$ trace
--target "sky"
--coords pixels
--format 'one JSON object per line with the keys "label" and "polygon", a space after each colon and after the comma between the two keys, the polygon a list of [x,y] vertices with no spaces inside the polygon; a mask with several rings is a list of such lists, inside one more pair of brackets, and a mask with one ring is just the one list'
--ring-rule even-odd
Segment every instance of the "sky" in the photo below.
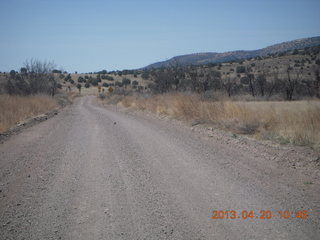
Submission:
{"label": "sky", "polygon": [[0,0],[0,71],[20,70],[26,60],[35,59],[43,61],[53,61],[59,69],[63,69],[69,72],[93,72],[105,69],[109,71],[116,70],[141,68],[152,63],[169,59],[174,56],[202,52],[220,52],[238,50],[254,50],[282,42],[308,37],[320,36],[320,0],[314,0],[140,0],[86,0]]}

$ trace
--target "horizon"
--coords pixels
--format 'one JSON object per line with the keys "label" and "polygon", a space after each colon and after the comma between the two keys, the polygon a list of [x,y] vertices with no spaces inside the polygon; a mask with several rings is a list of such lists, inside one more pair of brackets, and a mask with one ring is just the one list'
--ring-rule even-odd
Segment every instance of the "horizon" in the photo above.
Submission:
{"label": "horizon", "polygon": [[225,52],[243,50],[256,50],[284,42],[300,39],[320,36],[320,30],[318,26],[320,17],[316,10],[320,8],[320,2],[316,0],[293,0],[260,2],[249,0],[240,2],[232,0],[222,2],[205,0],[197,1],[192,0],[171,2],[167,0],[154,2],[143,0],[133,2],[125,0],[115,2],[95,0],[90,2],[80,1],[16,0],[0,2],[0,6],[4,13],[0,17],[0,26],[2,42],[0,49],[1,54],[0,65],[0,71],[19,70],[27,59],[34,59],[52,61],[57,65],[57,69],[63,68],[64,71],[82,73],[99,71],[104,69],[108,71],[128,69],[139,69],[153,63],[168,60],[175,56],[213,52]]}

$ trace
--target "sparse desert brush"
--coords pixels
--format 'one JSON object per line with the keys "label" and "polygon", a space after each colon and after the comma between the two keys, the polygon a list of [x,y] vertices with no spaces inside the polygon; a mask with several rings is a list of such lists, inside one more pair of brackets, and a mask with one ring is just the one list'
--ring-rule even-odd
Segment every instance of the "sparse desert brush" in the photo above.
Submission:
{"label": "sparse desert brush", "polygon": [[0,95],[0,132],[4,132],[19,122],[23,120],[52,110],[57,107],[57,103],[52,97],[45,95],[21,96]]}
{"label": "sparse desert brush", "polygon": [[270,102],[264,101],[254,102],[222,100],[223,101],[214,101],[202,99],[197,95],[175,94],[166,94],[147,97],[135,97],[129,96],[118,99],[117,104],[130,108],[142,110],[147,110],[155,113],[168,115],[178,119],[193,120],[199,120],[202,122],[210,123],[220,128],[228,130],[238,134],[243,134],[252,135],[258,138],[272,140],[281,143],[289,143],[312,146],[316,148],[320,148],[320,101],[315,101]]}

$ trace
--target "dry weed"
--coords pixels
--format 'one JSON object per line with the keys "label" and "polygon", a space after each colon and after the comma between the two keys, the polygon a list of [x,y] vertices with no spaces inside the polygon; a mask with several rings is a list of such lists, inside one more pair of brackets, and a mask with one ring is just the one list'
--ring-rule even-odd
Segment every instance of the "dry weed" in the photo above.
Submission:
{"label": "dry weed", "polygon": [[19,122],[31,117],[50,111],[57,107],[56,101],[50,97],[45,95],[25,96],[18,96],[0,95],[0,132],[3,132],[7,130],[11,127],[15,125]]}
{"label": "dry weed", "polygon": [[125,107],[143,110],[147,110],[155,113],[168,115],[178,119],[193,120],[215,124],[221,128],[229,130],[235,133],[253,135],[258,138],[278,141],[280,143],[291,143],[299,145],[307,145],[320,148],[320,101],[273,102],[262,101],[256,102],[234,101],[218,101],[202,100],[198,95],[166,94],[147,97],[124,97],[116,103]]}

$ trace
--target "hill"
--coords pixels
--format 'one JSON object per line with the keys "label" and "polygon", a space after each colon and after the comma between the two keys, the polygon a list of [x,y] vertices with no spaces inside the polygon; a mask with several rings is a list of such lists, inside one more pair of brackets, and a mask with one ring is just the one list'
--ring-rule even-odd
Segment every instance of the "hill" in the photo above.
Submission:
{"label": "hill", "polygon": [[190,54],[186,55],[176,56],[166,61],[159,62],[151,64],[145,67],[146,69],[155,68],[167,67],[174,66],[199,65],[207,64],[212,63],[218,63],[250,58],[259,56],[261,57],[277,53],[284,52],[296,49],[303,49],[308,47],[319,46],[320,44],[320,36],[317,37],[307,38],[290,41],[277,44],[264,48],[256,50],[250,50],[248,51],[244,50],[225,52],[221,53],[211,52]]}

